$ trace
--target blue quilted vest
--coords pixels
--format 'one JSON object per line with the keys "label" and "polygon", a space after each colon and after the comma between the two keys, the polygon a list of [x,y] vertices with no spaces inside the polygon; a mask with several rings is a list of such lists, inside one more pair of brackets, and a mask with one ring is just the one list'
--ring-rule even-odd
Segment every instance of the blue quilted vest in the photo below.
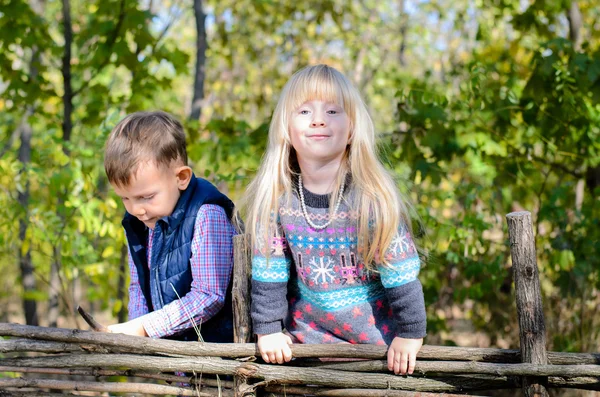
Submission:
{"label": "blue quilted vest", "polygon": [[[148,228],[139,220],[127,212],[122,222],[127,238],[130,252],[138,273],[139,282],[147,303],[149,311],[157,310],[190,292],[192,279],[190,262],[192,238],[198,210],[203,204],[214,204],[222,207],[231,220],[234,204],[213,185],[206,180],[193,176],[189,185],[182,193],[171,216],[161,218],[156,223],[153,236],[151,266],[148,270],[147,257]],[[200,325],[202,339],[207,342],[233,342],[233,321],[230,283],[226,295],[225,305],[215,316]],[[198,337],[192,328],[182,333],[167,338],[182,340],[197,341]]]}

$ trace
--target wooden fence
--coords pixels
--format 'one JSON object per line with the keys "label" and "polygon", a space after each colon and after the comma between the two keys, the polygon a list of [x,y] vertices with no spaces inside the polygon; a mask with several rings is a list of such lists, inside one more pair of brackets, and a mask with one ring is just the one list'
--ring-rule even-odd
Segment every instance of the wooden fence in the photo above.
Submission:
{"label": "wooden fence", "polygon": [[[322,396],[384,396],[423,397],[475,393],[484,390],[521,388],[525,396],[547,396],[549,388],[575,388],[600,391],[600,353],[575,353],[547,352],[545,329],[531,216],[527,211],[507,214],[520,334],[520,350],[431,346],[425,344],[419,353],[415,373],[411,376],[395,376],[387,370],[385,346],[365,345],[292,345],[294,361],[284,365],[257,363],[258,351],[252,340],[250,316],[250,250],[243,235],[235,238],[235,262],[233,280],[233,297],[235,344],[195,343],[153,339],[107,333],[0,323],[0,336],[12,337],[0,341],[0,354],[9,355],[0,361],[0,372],[28,375],[18,378],[0,377],[0,396],[64,395],[78,391],[194,396],[255,396],[262,393],[290,396],[299,395]],[[186,372],[184,378],[173,372]],[[322,362],[321,358],[339,359]]]}

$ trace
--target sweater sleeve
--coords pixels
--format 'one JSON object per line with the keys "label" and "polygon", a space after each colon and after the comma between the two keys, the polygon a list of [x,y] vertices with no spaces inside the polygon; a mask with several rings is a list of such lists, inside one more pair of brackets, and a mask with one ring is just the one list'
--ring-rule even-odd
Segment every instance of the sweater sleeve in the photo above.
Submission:
{"label": "sweater sleeve", "polygon": [[253,326],[255,334],[269,334],[283,331],[283,322],[287,314],[287,284],[290,274],[291,257],[288,244],[278,219],[272,226],[273,233],[270,234],[269,241],[265,241],[259,230],[257,237],[257,242],[253,248],[252,266],[251,315],[253,322]]}
{"label": "sweater sleeve", "polygon": [[418,278],[420,266],[420,260],[410,233],[405,225],[401,225],[385,255],[390,265],[378,264],[382,282],[396,323],[396,336],[407,338],[423,338],[426,334],[426,316],[422,286]]}

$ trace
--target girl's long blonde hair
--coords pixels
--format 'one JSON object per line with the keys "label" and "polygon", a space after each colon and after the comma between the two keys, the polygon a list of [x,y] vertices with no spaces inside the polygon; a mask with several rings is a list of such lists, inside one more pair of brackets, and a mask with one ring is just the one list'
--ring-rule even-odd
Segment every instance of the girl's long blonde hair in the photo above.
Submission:
{"label": "girl's long blonde hair", "polygon": [[[284,195],[291,197],[293,187],[292,176],[297,174],[296,154],[291,144],[289,129],[289,119],[294,111],[307,101],[316,100],[338,104],[344,109],[350,121],[350,138],[331,197],[331,204],[336,200],[342,181],[349,170],[352,176],[352,182],[356,191],[355,209],[358,214],[358,247],[366,266],[372,270],[374,261],[388,264],[385,255],[402,222],[411,231],[411,226],[407,201],[401,197],[393,178],[383,166],[377,155],[376,140],[373,122],[359,92],[342,73],[326,65],[307,66],[296,72],[284,86],[271,120],[268,137],[268,146],[256,176],[248,187],[239,208],[246,221],[247,231],[251,236],[252,247],[256,247],[258,239],[268,243],[273,233],[273,217],[277,218],[280,198]],[[268,247],[265,255],[270,256]],[[335,205],[329,205],[331,211]]]}

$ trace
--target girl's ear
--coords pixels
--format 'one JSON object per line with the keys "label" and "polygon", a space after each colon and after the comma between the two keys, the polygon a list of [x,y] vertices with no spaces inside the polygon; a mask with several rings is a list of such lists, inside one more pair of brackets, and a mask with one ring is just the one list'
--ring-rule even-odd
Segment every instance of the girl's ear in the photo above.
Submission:
{"label": "girl's ear", "polygon": [[181,166],[176,169],[176,172],[177,182],[179,190],[185,190],[188,186],[191,180],[192,174],[192,169],[188,166]]}

